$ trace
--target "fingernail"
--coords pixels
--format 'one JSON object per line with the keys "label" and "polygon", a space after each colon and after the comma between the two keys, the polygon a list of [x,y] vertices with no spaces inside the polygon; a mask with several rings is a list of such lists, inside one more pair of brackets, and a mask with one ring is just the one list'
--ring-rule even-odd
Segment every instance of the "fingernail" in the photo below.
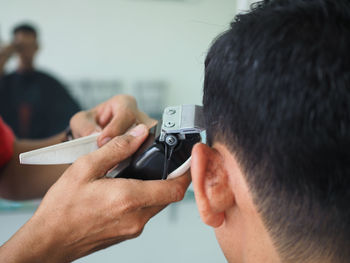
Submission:
{"label": "fingernail", "polygon": [[110,141],[112,139],[109,137],[107,137],[103,139],[101,143],[103,145],[104,145]]}
{"label": "fingernail", "polygon": [[144,125],[140,124],[130,130],[129,134],[135,137],[136,137],[140,136],[144,134],[146,130]]}

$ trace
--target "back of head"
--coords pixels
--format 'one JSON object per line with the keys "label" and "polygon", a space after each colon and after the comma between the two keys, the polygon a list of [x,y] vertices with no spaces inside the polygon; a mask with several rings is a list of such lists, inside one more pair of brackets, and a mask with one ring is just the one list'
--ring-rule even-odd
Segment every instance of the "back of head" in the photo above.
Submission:
{"label": "back of head", "polygon": [[33,34],[36,38],[37,36],[37,32],[36,28],[32,25],[27,23],[23,23],[14,27],[14,28],[12,32],[14,37],[17,33],[23,32],[21,33],[28,33]]}
{"label": "back of head", "polygon": [[284,262],[303,262],[322,259],[334,262],[350,262],[350,256],[350,95],[350,2],[346,0],[277,0],[258,3],[253,7],[251,12],[237,16],[230,29],[218,38],[210,49],[206,62],[203,104],[206,118],[208,142],[218,141],[224,143],[237,158],[243,170],[257,207],[281,257]]}

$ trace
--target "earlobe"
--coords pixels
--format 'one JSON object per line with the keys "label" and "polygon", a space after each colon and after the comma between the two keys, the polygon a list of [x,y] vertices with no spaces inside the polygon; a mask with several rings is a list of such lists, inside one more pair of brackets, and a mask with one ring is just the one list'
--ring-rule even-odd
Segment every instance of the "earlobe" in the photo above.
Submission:
{"label": "earlobe", "polygon": [[203,144],[198,144],[193,148],[192,155],[191,172],[196,201],[202,220],[207,224],[213,227],[219,227],[225,221],[225,211],[234,205],[234,194],[229,182],[229,176],[224,166],[222,156],[217,151],[217,150]]}

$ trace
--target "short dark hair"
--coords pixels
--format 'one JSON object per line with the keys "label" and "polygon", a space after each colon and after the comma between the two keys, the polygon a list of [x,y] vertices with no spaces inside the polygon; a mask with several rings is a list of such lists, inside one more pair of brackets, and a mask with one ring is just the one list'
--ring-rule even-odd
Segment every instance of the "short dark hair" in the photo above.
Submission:
{"label": "short dark hair", "polygon": [[260,2],[253,6],[250,12],[236,16],[229,30],[217,38],[210,49],[205,62],[205,74],[203,104],[209,145],[215,141],[224,143],[239,161],[253,196],[254,201],[273,240],[281,259],[286,262],[325,259],[340,262],[350,262],[350,55],[350,0],[277,0]]}
{"label": "short dark hair", "polygon": [[20,24],[14,27],[14,28],[12,32],[14,37],[17,33],[21,32],[30,33],[32,33],[36,38],[37,36],[37,29],[32,25],[27,23],[23,23],[21,24]]}

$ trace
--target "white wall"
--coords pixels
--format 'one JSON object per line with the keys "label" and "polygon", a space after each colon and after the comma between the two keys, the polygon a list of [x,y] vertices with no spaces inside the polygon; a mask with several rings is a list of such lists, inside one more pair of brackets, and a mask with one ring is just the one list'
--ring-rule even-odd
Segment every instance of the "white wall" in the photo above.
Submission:
{"label": "white wall", "polygon": [[[8,40],[12,26],[21,21],[33,21],[40,27],[42,48],[38,61],[39,66],[49,69],[67,81],[85,78],[100,79],[118,79],[123,83],[126,92],[130,93],[135,83],[149,81],[166,81],[170,87],[170,91],[164,99],[166,104],[201,103],[203,75],[203,62],[208,48],[214,37],[227,28],[235,13],[237,2],[232,0],[102,0],[62,0],[58,1],[36,0],[25,1],[21,0],[0,0],[0,30],[3,40]],[[241,0],[237,4],[241,6],[247,1]]]}

